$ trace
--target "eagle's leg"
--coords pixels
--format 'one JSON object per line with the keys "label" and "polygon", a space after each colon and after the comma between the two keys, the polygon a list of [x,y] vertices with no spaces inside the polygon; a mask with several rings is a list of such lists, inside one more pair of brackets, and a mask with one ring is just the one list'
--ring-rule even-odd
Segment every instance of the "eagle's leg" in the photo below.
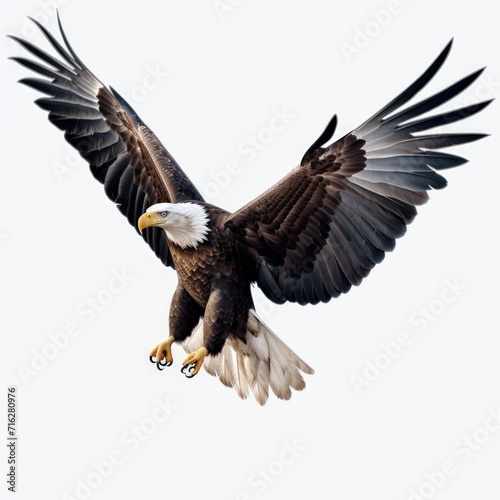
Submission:
{"label": "eagle's leg", "polygon": [[238,295],[232,292],[228,286],[222,286],[211,292],[204,314],[203,327],[203,346],[193,352],[185,359],[181,370],[187,378],[193,378],[200,370],[207,355],[216,355],[220,353],[232,327],[234,315],[233,310],[233,301]]}
{"label": "eagle's leg", "polygon": [[171,366],[173,362],[173,358],[171,348],[171,346],[175,339],[172,335],[165,340],[161,342],[156,346],[154,347],[150,353],[150,360],[152,363],[156,363],[158,369],[162,371],[165,366]]}
{"label": "eagle's leg", "polygon": [[205,358],[208,353],[207,347],[202,346],[202,347],[195,351],[189,354],[187,358],[184,360],[183,365],[181,372],[188,378],[192,378],[198,373],[202,366]]}
{"label": "eagle's leg", "polygon": [[150,361],[156,364],[158,369],[162,371],[165,366],[170,366],[173,361],[171,346],[175,342],[179,342],[190,336],[204,310],[194,301],[194,300],[180,284],[179,284],[173,296],[171,304],[169,320],[169,328],[171,335],[165,340],[159,343],[150,353]]}

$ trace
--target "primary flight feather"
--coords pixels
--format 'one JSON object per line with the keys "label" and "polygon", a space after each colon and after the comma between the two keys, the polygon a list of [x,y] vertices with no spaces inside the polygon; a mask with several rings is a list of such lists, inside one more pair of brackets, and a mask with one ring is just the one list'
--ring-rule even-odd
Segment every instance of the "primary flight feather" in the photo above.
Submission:
{"label": "primary flight feather", "polygon": [[72,49],[59,22],[62,44],[42,24],[34,21],[59,57],[49,54],[26,40],[11,36],[37,59],[11,58],[43,78],[23,78],[20,82],[47,95],[35,102],[49,113],[49,121],[65,132],[65,138],[89,164],[93,176],[102,183],[107,194],[165,265],[176,269],[179,281],[170,306],[170,336],[151,351],[150,358],[160,369],[173,363],[171,344],[179,341],[188,353],[181,371],[191,378],[203,367],[244,398],[251,392],[261,405],[269,398],[269,388],[281,399],[290,399],[292,391],[305,388],[302,373],[310,374],[314,371],[270,330],[255,313],[250,286],[255,282],[273,302],[309,304],[328,302],[361,282],[395,245],[417,213],[415,207],[428,201],[427,190],[444,188],[447,182],[438,171],[464,164],[465,158],[436,150],[481,139],[485,134],[427,133],[429,129],[461,120],[481,111],[491,100],[423,118],[425,114],[456,96],[479,78],[479,70],[434,95],[402,109],[438,72],[451,50],[451,41],[426,71],[402,93],[362,125],[328,146],[337,125],[336,115],[304,155],[299,165],[277,184],[234,213],[205,202],[199,192],[152,131],[116,91],[103,85],[90,71]]}

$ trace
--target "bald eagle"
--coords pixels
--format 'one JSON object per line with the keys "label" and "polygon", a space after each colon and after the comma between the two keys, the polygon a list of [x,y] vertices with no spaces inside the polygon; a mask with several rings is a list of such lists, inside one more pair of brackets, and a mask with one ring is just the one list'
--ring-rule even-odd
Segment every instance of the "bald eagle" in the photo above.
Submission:
{"label": "bald eagle", "polygon": [[490,100],[438,114],[422,116],[459,94],[477,79],[483,70],[476,71],[443,90],[408,107],[401,108],[427,85],[443,64],[451,49],[451,41],[424,73],[404,91],[359,127],[329,145],[337,125],[336,115],[304,155],[299,165],[278,183],[233,214],[206,201],[163,145],[127,102],[115,90],[102,84],[74,52],[58,20],[62,44],[41,23],[34,21],[58,56],[49,54],[28,41],[11,36],[36,59],[12,58],[40,76],[36,78],[23,78],[20,82],[47,95],[36,100],[54,125],[65,132],[65,138],[89,164],[93,176],[104,185],[105,192],[165,265],[174,268],[179,280],[170,306],[169,337],[153,348],[149,359],[161,369],[172,364],[172,343],[181,343],[188,354],[181,369],[188,378],[197,374],[202,366],[245,399],[250,392],[260,404],[266,404],[270,388],[278,398],[289,399],[293,391],[305,388],[303,374],[313,374],[312,368],[284,344],[256,314],[250,288],[255,282],[270,300],[279,304],[289,301],[304,305],[325,302],[349,291],[352,285],[359,285],[377,263],[381,262],[416,216],[416,207],[428,201],[427,190],[445,188],[446,180],[437,172],[464,164],[464,158],[436,150],[481,139],[485,134],[422,133],[430,129],[462,120],[484,109]]}

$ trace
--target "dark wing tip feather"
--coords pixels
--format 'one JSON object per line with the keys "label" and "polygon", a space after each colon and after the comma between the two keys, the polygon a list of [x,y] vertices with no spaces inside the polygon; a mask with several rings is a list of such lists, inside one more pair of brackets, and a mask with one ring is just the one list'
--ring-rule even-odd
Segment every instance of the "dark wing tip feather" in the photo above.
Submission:
{"label": "dark wing tip feather", "polygon": [[28,17],[40,30],[52,46],[59,54],[61,57],[67,61],[71,61],[72,64],[76,66],[79,70],[83,70],[85,67],[83,64],[76,60],[72,59],[72,57],[67,51],[57,40],[50,32],[50,31],[37,20],[33,18],[28,16]]}
{"label": "dark wing tip feather", "polygon": [[34,56],[47,63],[54,68],[60,71],[74,74],[75,73],[73,69],[65,64],[61,61],[55,58],[46,52],[30,42],[14,35],[6,35],[11,39],[19,44],[27,51]]}
{"label": "dark wing tip feather", "polygon": [[473,104],[436,115],[424,118],[420,118],[414,121],[402,124],[395,127],[395,131],[398,132],[402,131],[411,134],[433,128],[439,126],[445,126],[457,121],[470,117],[486,108],[494,99],[488,100]]}
{"label": "dark wing tip feather", "polygon": [[357,128],[357,132],[361,135],[367,134],[374,125],[409,101],[414,97],[428,84],[441,68],[446,60],[451,50],[453,43],[453,37],[430,66],[412,83],[402,92],[359,127]]}
{"label": "dark wing tip feather", "polygon": [[446,102],[450,101],[462,92],[478,79],[483,72],[485,68],[477,70],[444,89],[429,97],[411,106],[401,110],[389,116],[381,120],[381,125],[393,123],[400,124],[405,122],[438,107]]}
{"label": "dark wing tip feather", "polygon": [[335,131],[337,125],[338,119],[335,113],[328,123],[324,130],[318,138],[308,149],[301,160],[300,165],[302,166],[311,160],[316,150],[322,146],[331,139]]}
{"label": "dark wing tip feather", "polygon": [[75,61],[79,64],[81,68],[88,72],[94,78],[99,81],[97,78],[86,66],[76,53],[69,42],[62,25],[62,23],[58,9],[57,12],[57,19],[58,25],[63,41],[69,52]]}

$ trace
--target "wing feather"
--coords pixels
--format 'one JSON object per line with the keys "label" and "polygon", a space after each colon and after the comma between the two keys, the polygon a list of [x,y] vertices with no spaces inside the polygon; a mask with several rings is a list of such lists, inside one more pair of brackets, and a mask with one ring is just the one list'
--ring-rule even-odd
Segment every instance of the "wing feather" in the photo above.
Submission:
{"label": "wing feather", "polygon": [[359,127],[329,146],[322,146],[332,133],[337,119],[332,119],[325,131],[307,151],[298,167],[269,190],[228,217],[226,224],[259,254],[258,284],[269,298],[278,303],[290,301],[302,304],[324,302],[349,291],[352,285],[359,285],[375,265],[384,259],[385,253],[394,249],[396,239],[402,237],[417,213],[416,206],[427,202],[429,189],[440,189],[446,186],[446,179],[436,171],[461,165],[468,160],[437,149],[468,143],[483,138],[485,134],[459,134],[453,133],[414,135],[432,128],[464,119],[484,109],[491,100],[425,118],[421,116],[455,97],[473,83],[484,70],[476,71],[441,91],[406,108],[401,108],[424,88],[442,66],[451,49],[451,41],[426,71],[402,93]]}
{"label": "wing feather", "polygon": [[[46,95],[35,101],[38,106],[49,112],[49,120],[57,127],[65,132],[65,138],[89,164],[91,172],[98,181],[103,184],[106,195],[115,203],[120,211],[137,230],[137,221],[148,206],[161,201],[168,202],[191,200],[204,201],[200,194],[165,148],[125,100],[114,91],[108,90],[83,63],[69,43],[58,17],[59,28],[63,43],[59,42],[42,24],[32,19],[48,41],[56,56],[49,53],[30,42],[14,36],[10,36],[36,59],[17,57],[11,58],[22,66],[36,73],[37,77],[22,78],[19,82]],[[143,238],[165,265],[173,266],[165,234],[156,228],[147,228],[143,234]]]}

